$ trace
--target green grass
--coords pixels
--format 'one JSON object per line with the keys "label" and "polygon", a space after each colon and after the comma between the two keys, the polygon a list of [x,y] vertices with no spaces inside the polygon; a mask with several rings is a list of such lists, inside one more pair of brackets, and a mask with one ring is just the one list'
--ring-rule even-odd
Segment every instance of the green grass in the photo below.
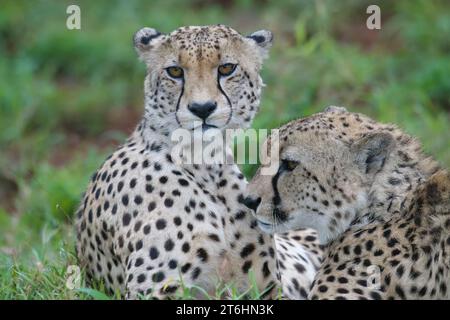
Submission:
{"label": "green grass", "polygon": [[[142,26],[151,26],[166,33],[182,25],[227,24],[246,34],[265,27],[275,32],[275,44],[263,71],[263,77],[267,85],[263,94],[261,110],[254,123],[256,128],[274,128],[292,119],[320,111],[327,105],[345,105],[352,111],[363,112],[381,121],[395,123],[422,141],[426,151],[448,168],[450,164],[449,131],[450,91],[450,5],[445,1],[377,1],[382,11],[382,31],[365,30],[365,9],[371,1],[274,1],[252,0],[218,1],[197,0],[192,2],[171,0],[167,1],[32,1],[2,1],[0,15],[0,299],[96,299],[111,298],[104,295],[101,284],[77,291],[66,289],[67,267],[75,263],[72,215],[90,176],[116,144],[120,143],[132,129],[142,111],[144,67],[137,59],[131,44],[131,35]],[[65,27],[66,7],[74,2],[80,5],[82,13],[82,31],[68,31]],[[241,298],[228,283],[219,287],[212,299],[220,297],[225,289],[234,298]],[[179,298],[191,298],[194,294],[186,287]],[[256,166],[243,167],[247,176],[251,176]],[[250,297],[257,298],[259,294],[250,289]]]}

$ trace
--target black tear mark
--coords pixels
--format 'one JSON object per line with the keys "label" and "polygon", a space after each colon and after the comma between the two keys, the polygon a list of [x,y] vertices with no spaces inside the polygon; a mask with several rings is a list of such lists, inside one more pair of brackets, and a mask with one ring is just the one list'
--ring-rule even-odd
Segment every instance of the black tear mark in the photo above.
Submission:
{"label": "black tear mark", "polygon": [[281,197],[280,197],[277,185],[280,175],[284,170],[286,165],[285,165],[283,161],[280,166],[278,171],[272,179],[271,184],[272,182],[272,187],[274,192],[274,196],[272,201],[274,208],[274,212],[273,210],[274,215],[282,221],[286,221],[287,217],[286,213],[277,207],[281,204]]}
{"label": "black tear mark", "polygon": [[175,117],[177,123],[181,126],[181,124],[178,118],[178,111],[180,106],[180,102],[182,97],[184,93],[184,88],[185,82],[183,77],[182,79],[182,85],[181,92],[178,99],[176,106]]}
{"label": "black tear mark", "polygon": [[230,110],[230,114],[228,119],[225,125],[228,125],[231,120],[233,115],[233,111],[232,104],[229,98],[225,92],[222,88],[220,82],[220,74],[218,74],[217,77],[217,85],[219,90],[225,97],[228,103]]}

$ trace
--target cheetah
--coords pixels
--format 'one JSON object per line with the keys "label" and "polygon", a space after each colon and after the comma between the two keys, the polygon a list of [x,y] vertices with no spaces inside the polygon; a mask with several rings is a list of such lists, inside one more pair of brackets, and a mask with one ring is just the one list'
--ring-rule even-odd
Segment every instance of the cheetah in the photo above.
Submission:
{"label": "cheetah", "polygon": [[303,253],[291,257],[292,263],[286,273],[297,273],[301,269],[298,286],[307,287],[321,262],[314,256],[309,256],[309,250],[322,254],[313,231],[292,233],[280,236],[279,251],[275,251],[273,238],[258,229],[255,219],[244,203],[244,192],[247,182],[236,164],[192,164],[175,162],[171,152],[174,146],[171,135],[179,127],[193,132],[198,129],[205,134],[213,130],[223,131],[228,128],[248,128],[258,109],[263,83],[259,73],[272,42],[272,33],[263,29],[245,37],[225,25],[182,27],[167,35],[146,27],[134,34],[134,45],[139,57],[148,66],[144,84],[145,100],[145,111],[142,119],[126,142],[107,158],[101,167],[92,177],[76,215],[77,243],[77,255],[89,279],[102,281],[108,290],[120,292],[125,298],[134,299],[142,297],[161,298],[174,297],[184,287],[202,288],[209,294],[214,293],[217,282],[234,284],[239,291],[245,292],[250,286],[250,270],[258,287],[268,298],[276,294],[282,277],[276,270],[276,260],[279,254],[289,257],[288,246],[304,249]]}
{"label": "cheetah", "polygon": [[326,246],[323,262],[312,285],[309,298],[318,299],[450,299],[450,175],[433,160],[422,153],[419,142],[393,125],[379,123],[361,114],[352,113],[341,107],[329,107],[324,112],[288,123],[280,129],[280,163],[278,172],[272,176],[264,176],[257,173],[248,186],[248,200],[258,204],[255,208],[259,226],[267,231],[273,230],[281,232],[299,228],[312,228],[317,231],[321,244]]}

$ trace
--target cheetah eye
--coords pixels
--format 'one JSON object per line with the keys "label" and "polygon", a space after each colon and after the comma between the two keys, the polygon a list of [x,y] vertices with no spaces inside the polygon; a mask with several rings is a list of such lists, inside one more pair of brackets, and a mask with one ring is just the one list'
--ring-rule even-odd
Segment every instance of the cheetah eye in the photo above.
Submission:
{"label": "cheetah eye", "polygon": [[218,68],[218,73],[222,76],[227,76],[231,75],[234,71],[236,67],[236,64],[228,63],[221,65]]}
{"label": "cheetah eye", "polygon": [[166,68],[167,73],[173,78],[179,79],[183,77],[184,73],[183,69],[180,67],[175,66],[171,66],[171,67]]}
{"label": "cheetah eye", "polygon": [[282,160],[282,166],[285,170],[289,171],[293,171],[299,164],[299,162],[291,160]]}

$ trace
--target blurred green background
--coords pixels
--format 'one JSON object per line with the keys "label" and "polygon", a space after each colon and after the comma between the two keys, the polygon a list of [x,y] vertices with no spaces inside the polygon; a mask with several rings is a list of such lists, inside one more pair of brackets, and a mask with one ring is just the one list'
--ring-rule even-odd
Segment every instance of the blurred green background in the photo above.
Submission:
{"label": "blurred green background", "polygon": [[[309,1],[281,0],[111,1],[10,1],[0,0],[0,299],[59,299],[92,297],[93,293],[67,290],[65,286],[67,265],[76,263],[73,253],[74,236],[71,217],[90,176],[114,147],[125,139],[133,129],[143,111],[143,82],[146,67],[137,60],[130,37],[141,27],[148,25],[166,33],[182,25],[228,24],[244,34],[263,28],[272,30],[275,35],[274,47],[262,73],[267,86],[263,94],[261,110],[254,123],[257,128],[274,128],[292,119],[320,111],[327,105],[342,105],[353,111],[365,113],[380,121],[396,123],[409,133],[421,139],[427,152],[438,159],[444,167],[449,167],[450,57],[450,3],[446,1]],[[372,3],[381,7],[382,29],[370,31],[366,27],[366,9]],[[66,30],[66,9],[69,4],[78,4],[81,8],[81,30]],[[243,169],[249,177],[255,168],[247,167]]]}

